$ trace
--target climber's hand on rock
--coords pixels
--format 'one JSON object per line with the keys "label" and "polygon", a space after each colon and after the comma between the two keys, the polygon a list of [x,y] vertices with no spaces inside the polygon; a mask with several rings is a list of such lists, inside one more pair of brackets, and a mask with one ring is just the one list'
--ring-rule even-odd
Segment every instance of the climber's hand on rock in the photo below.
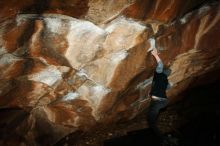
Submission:
{"label": "climber's hand on rock", "polygon": [[158,52],[156,48],[154,48],[151,52],[151,53],[153,56],[157,56],[158,54]]}

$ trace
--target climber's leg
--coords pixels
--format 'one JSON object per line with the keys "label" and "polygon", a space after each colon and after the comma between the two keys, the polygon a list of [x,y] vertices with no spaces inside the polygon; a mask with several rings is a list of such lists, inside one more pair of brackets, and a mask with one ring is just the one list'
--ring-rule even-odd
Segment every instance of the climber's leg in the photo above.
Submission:
{"label": "climber's leg", "polygon": [[158,128],[157,127],[156,123],[159,112],[161,109],[167,106],[168,102],[166,98],[160,98],[156,99],[152,98],[152,99],[149,109],[147,117],[148,123],[150,128],[152,128],[152,129],[157,135],[161,137],[162,136]]}

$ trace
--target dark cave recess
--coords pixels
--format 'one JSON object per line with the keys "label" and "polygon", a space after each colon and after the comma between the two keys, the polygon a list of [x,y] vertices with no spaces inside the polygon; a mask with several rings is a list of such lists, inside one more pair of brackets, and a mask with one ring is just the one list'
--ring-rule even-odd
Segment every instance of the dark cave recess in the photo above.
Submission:
{"label": "dark cave recess", "polygon": [[[216,82],[194,88],[190,89],[191,90],[186,91],[184,95],[186,98],[181,101],[172,107],[171,108],[182,114],[187,120],[186,124],[175,130],[169,133],[178,139],[178,144],[175,146],[220,146],[220,124],[219,126],[220,120],[220,81],[216,81]],[[141,146],[148,145],[155,146],[159,146],[158,139],[151,130],[147,129],[142,129],[144,130],[134,131],[129,133],[125,136],[113,139],[108,140],[104,142],[104,146],[117,146],[121,145],[126,146],[132,146],[136,145]]]}

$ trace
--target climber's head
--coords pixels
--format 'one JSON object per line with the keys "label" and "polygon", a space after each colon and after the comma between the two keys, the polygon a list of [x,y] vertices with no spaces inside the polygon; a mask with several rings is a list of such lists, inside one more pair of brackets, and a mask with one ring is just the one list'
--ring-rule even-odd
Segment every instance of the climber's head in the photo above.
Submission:
{"label": "climber's head", "polygon": [[163,73],[167,75],[168,77],[170,75],[172,71],[169,67],[165,67],[163,71]]}

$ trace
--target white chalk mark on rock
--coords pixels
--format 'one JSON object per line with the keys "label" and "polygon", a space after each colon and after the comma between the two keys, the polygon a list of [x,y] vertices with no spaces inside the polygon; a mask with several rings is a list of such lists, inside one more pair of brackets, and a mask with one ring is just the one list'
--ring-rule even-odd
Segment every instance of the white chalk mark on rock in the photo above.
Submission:
{"label": "white chalk mark on rock", "polygon": [[192,14],[193,13],[189,13],[185,15],[180,19],[181,24],[185,24],[188,20],[189,18]]}
{"label": "white chalk mark on rock", "polygon": [[136,89],[140,89],[140,88],[144,89],[145,88],[151,84],[153,79],[153,76],[147,79],[142,82],[139,83],[136,87]]}
{"label": "white chalk mark on rock", "polygon": [[0,55],[7,53],[7,50],[3,47],[1,47],[0,50]]}
{"label": "white chalk mark on rock", "polygon": [[79,93],[75,92],[70,92],[66,94],[63,98],[64,102],[65,101],[73,100],[79,97],[80,96]]}
{"label": "white chalk mark on rock", "polygon": [[54,67],[50,66],[52,67],[49,67],[37,73],[33,74],[28,77],[30,79],[28,80],[33,80],[35,81],[44,83],[50,86],[51,86],[58,81],[62,79],[62,74],[59,70]]}
{"label": "white chalk mark on rock", "polygon": [[11,54],[5,54],[1,56],[0,59],[0,66],[3,65],[9,65],[17,61],[22,60],[22,59]]}
{"label": "white chalk mark on rock", "polygon": [[85,77],[88,78],[88,76],[86,72],[86,70],[82,69],[80,69],[76,74],[81,77]]}
{"label": "white chalk mark on rock", "polygon": [[206,13],[209,9],[210,11],[210,6],[204,5],[206,6],[201,7],[199,10],[198,14],[201,15],[202,13]]}
{"label": "white chalk mark on rock", "polygon": [[112,54],[111,59],[113,63],[117,63],[123,60],[128,56],[128,52],[124,50],[117,52]]}
{"label": "white chalk mark on rock", "polygon": [[46,18],[43,20],[45,20],[47,28],[52,32],[54,33],[58,33],[62,32],[61,29],[62,31],[61,27],[62,29],[62,22],[63,24],[62,19],[57,18],[59,19],[55,18]]}

